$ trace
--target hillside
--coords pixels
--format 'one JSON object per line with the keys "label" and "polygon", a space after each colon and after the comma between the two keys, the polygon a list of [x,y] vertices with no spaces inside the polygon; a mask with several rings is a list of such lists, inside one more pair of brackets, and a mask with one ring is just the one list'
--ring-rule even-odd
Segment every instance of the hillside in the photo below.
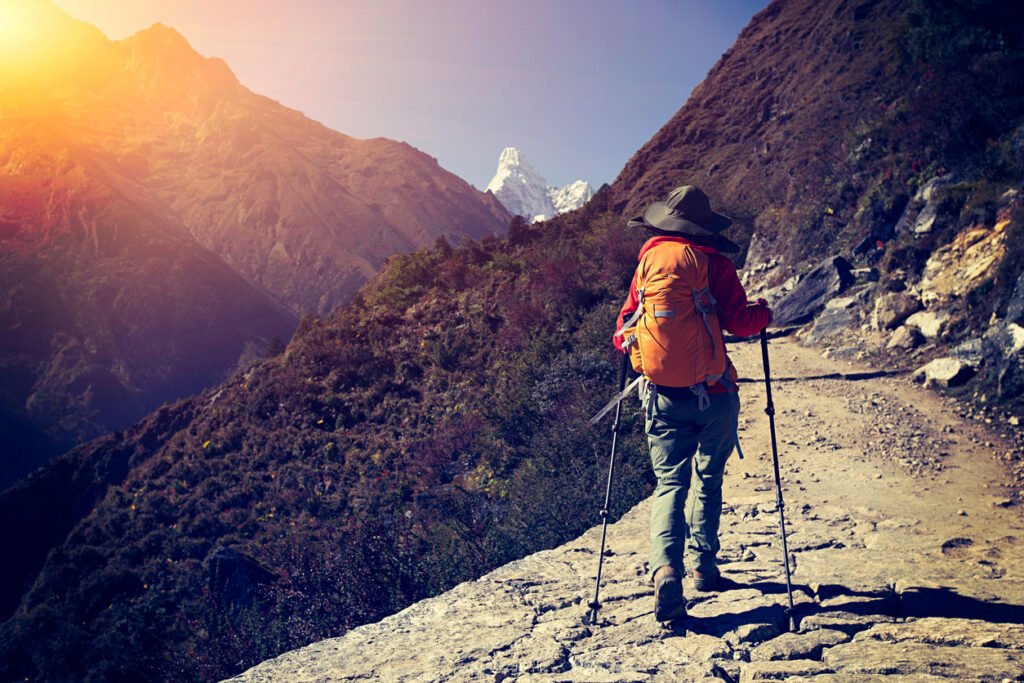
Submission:
{"label": "hillside", "polygon": [[166,401],[186,396],[221,381],[243,354],[250,358],[275,339],[288,339],[301,314],[327,312],[350,298],[390,254],[430,246],[443,237],[455,242],[503,232],[510,217],[499,203],[438,166],[436,160],[406,144],[385,139],[355,140],[243,87],[222,60],[199,56],[175,30],[158,25],[117,43],[44,0],[6,0],[3,17],[23,36],[0,47],[0,258],[4,295],[0,300],[0,374],[0,437],[8,445],[0,473],[0,489],[81,440],[127,426]]}
{"label": "hillside", "polygon": [[[962,392],[983,403],[991,398],[1024,411],[1024,370],[1019,359],[1024,331],[1018,305],[1024,292],[1019,282],[1024,255],[1024,221],[1019,192],[1024,173],[1024,81],[1017,77],[1024,65],[1023,10],[1019,5],[971,0],[872,0],[867,2],[791,0],[773,3],[754,18],[677,113],[627,163],[612,186],[614,209],[631,216],[682,179],[703,187],[721,211],[739,220],[735,230],[743,235],[749,288],[776,302],[801,275],[827,257],[842,256],[878,283],[861,292],[855,305],[825,321],[829,328],[811,338],[846,356],[871,356],[879,363],[915,369],[935,358],[949,356],[966,364],[957,348],[983,346],[985,360],[969,359],[976,380]],[[908,310],[879,327],[876,309],[889,309],[895,298]],[[916,310],[924,317],[902,324]]]}
{"label": "hillside", "polygon": [[292,312],[241,276],[194,239],[172,213],[149,198],[101,157],[82,149],[71,139],[31,120],[7,119],[0,132],[0,286],[0,440],[5,446],[0,471],[1,489],[75,443],[132,423],[165,401],[194,393],[220,381],[250,346],[290,337],[297,321]]}
{"label": "hillside", "polygon": [[[436,248],[392,258],[352,303],[321,319],[306,318],[283,354],[265,359],[219,387],[154,415],[133,429],[84,445],[0,498],[4,518],[38,519],[39,491],[72,490],[58,525],[28,537],[26,561],[1,583],[11,616],[0,628],[2,677],[54,680],[208,680],[232,674],[271,656],[378,619],[528,553],[569,541],[592,525],[604,475],[608,433],[586,424],[613,386],[616,360],[609,346],[610,326],[627,286],[643,236],[626,231],[624,216],[682,180],[704,184],[719,209],[738,217],[737,232],[758,232],[748,272],[772,289],[824,255],[844,254],[858,261],[851,306],[871,306],[902,266],[910,293],[931,254],[959,235],[963,221],[978,219],[985,236],[1003,235],[985,297],[956,299],[979,315],[1008,310],[1013,288],[1000,273],[1018,270],[1019,219],[1003,190],[1020,179],[1013,161],[995,163],[1016,124],[1015,81],[985,83],[1000,95],[999,136],[975,149],[960,143],[972,135],[974,115],[996,115],[980,97],[958,99],[966,117],[872,118],[884,91],[911,93],[916,107],[960,77],[965,69],[1003,69],[1021,54],[1012,20],[993,23],[985,11],[956,15],[958,5],[938,5],[939,19],[912,2],[834,2],[776,2],[753,21],[680,112],[586,207],[533,228],[520,221],[505,239]],[[825,193],[813,168],[820,150],[819,119],[813,131],[788,129],[785,116],[773,123],[791,142],[771,172],[798,178],[785,208],[765,201],[763,176],[752,174],[731,194],[685,140],[668,135],[721,98],[741,97],[728,85],[746,78],[754,66],[733,56],[753,53],[783,25],[792,31],[758,59],[794,90],[815,94],[818,109],[866,113],[837,120],[836,125],[878,124],[869,155],[856,153],[841,166],[852,189],[820,207],[813,225],[799,219]],[[910,230],[857,255],[844,237],[854,232],[857,205],[874,217],[896,189],[914,196],[939,167],[966,177],[955,219],[925,234]],[[614,516],[646,497],[651,476],[638,421],[627,421]],[[944,61],[924,80],[912,48],[918,30],[969,36],[961,61]],[[736,105],[690,130],[739,154],[752,139]],[[835,71],[869,83],[841,88],[789,76],[783,65],[799,62],[802,74]],[[934,158],[912,179],[909,145],[936,139]],[[859,49],[825,49],[831,36],[859,36]],[[29,535],[0,524],[0,543],[13,548]],[[929,202],[907,198],[913,224]],[[902,137],[907,119],[922,127],[918,138]],[[897,433],[899,448],[913,448],[913,435]],[[974,171],[992,171],[985,194]],[[864,228],[883,230],[885,221],[865,218]]]}
{"label": "hillside", "polygon": [[[269,660],[230,680],[234,683],[260,683],[371,680],[392,683],[428,680],[449,683],[502,679],[524,683],[615,681],[621,683],[785,680],[802,683],[883,683],[1020,680],[1024,663],[1024,572],[1017,560],[1024,528],[1018,508],[1008,507],[1002,469],[984,444],[1000,439],[989,427],[964,418],[963,408],[897,378],[881,378],[870,367],[841,365],[846,377],[830,377],[836,365],[787,339],[771,341],[774,401],[776,402],[797,630],[790,633],[767,420],[760,409],[765,403],[758,344],[733,344],[730,350],[739,368],[754,380],[742,388],[741,437],[746,459],[730,459],[725,484],[720,556],[724,590],[702,593],[684,581],[689,616],[672,630],[655,622],[653,591],[646,566],[651,500],[643,501],[609,528],[598,623],[588,621],[602,531],[598,525],[567,544],[528,556],[389,617]],[[904,416],[896,429],[916,436],[926,447],[918,451],[894,442],[889,451],[878,449],[876,434],[897,415]]]}

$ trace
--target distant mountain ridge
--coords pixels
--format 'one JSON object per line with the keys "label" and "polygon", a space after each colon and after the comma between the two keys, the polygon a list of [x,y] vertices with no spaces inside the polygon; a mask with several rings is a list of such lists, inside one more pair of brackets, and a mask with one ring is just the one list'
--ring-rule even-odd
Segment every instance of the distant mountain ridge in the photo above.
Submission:
{"label": "distant mountain ridge", "polygon": [[128,425],[164,401],[187,395],[220,381],[245,351],[250,357],[276,338],[287,339],[303,313],[325,314],[347,301],[390,255],[432,245],[441,237],[454,243],[504,232],[511,217],[496,199],[441,168],[433,158],[404,143],[384,139],[358,140],[334,131],[242,86],[223,60],[200,56],[178,32],[160,23],[121,41],[110,41],[96,28],[74,19],[47,0],[4,0],[5,17],[26,37],[0,45],[0,278],[5,289],[0,301],[0,437],[7,447],[0,465],[0,488],[79,440]]}
{"label": "distant mountain ridge", "polygon": [[513,214],[525,217],[530,223],[548,219],[556,215],[580,208],[594,195],[589,183],[579,180],[562,187],[551,187],[519,150],[513,147],[507,147],[500,153],[497,171],[486,188]]}

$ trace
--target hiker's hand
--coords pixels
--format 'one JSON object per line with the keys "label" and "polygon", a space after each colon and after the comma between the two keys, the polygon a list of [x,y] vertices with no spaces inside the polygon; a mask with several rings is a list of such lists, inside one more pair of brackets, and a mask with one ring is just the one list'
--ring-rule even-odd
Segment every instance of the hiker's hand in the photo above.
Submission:
{"label": "hiker's hand", "polygon": [[768,324],[770,325],[774,319],[773,311],[769,308],[767,300],[763,298],[758,298],[756,303],[767,311],[769,316]]}

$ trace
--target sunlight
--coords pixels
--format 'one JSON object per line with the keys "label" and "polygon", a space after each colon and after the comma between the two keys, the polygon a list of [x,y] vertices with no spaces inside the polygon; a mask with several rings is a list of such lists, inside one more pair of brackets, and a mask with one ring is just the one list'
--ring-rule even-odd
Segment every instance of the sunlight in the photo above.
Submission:
{"label": "sunlight", "polygon": [[50,3],[37,0],[0,0],[0,85],[11,85],[26,81],[36,82],[89,67],[83,59],[84,43],[94,38],[98,33],[71,18]]}

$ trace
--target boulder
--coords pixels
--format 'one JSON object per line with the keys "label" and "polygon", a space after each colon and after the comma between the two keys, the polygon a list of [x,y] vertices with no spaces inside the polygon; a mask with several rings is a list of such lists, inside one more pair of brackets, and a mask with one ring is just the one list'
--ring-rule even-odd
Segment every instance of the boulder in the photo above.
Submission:
{"label": "boulder", "polygon": [[845,334],[860,323],[862,310],[870,299],[877,285],[869,284],[846,296],[833,298],[827,302],[823,310],[814,320],[814,324],[806,336],[806,342],[815,345],[820,344],[830,338]]}
{"label": "boulder", "polygon": [[915,372],[912,377],[916,381],[923,381],[925,386],[936,385],[948,388],[962,385],[975,374],[975,368],[957,358],[945,357],[935,359]]}
{"label": "boulder", "polygon": [[949,321],[950,316],[948,312],[932,310],[933,311],[920,311],[909,316],[905,321],[905,325],[916,327],[927,340],[931,341],[939,338],[945,330],[946,323]]}
{"label": "boulder", "polygon": [[912,350],[924,342],[924,338],[916,327],[902,325],[896,329],[886,346],[886,350]]}
{"label": "boulder", "polygon": [[876,329],[891,330],[897,328],[909,317],[921,309],[921,304],[919,300],[903,292],[892,292],[881,295],[876,301],[873,318],[873,323]]}
{"label": "boulder", "polygon": [[823,309],[829,300],[846,290],[854,281],[849,262],[839,256],[828,259],[805,274],[794,283],[790,291],[773,304],[774,324],[779,326],[796,325],[808,322]]}
{"label": "boulder", "polygon": [[982,339],[982,345],[986,362],[992,370],[1000,398],[1013,398],[1024,394],[1024,327],[1014,323],[1003,321],[989,328]]}
{"label": "boulder", "polygon": [[933,178],[921,186],[913,198],[907,205],[896,224],[894,229],[897,234],[912,232],[916,234],[924,234],[931,232],[938,217],[941,197],[953,180],[951,174]]}

